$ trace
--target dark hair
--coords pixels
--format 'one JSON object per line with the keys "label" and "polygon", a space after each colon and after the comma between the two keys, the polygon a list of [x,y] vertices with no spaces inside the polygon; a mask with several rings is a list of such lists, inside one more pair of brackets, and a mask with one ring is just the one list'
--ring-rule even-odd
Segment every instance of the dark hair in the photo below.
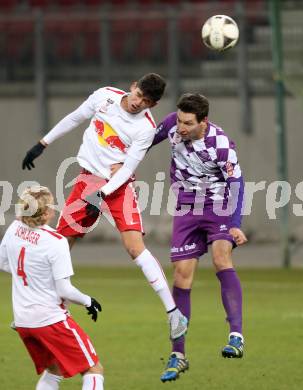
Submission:
{"label": "dark hair", "polygon": [[137,81],[137,85],[141,90],[144,96],[150,99],[154,102],[156,102],[161,99],[162,96],[164,92],[166,85],[166,83],[164,79],[159,75],[155,73],[148,73],[142,77]]}
{"label": "dark hair", "polygon": [[177,104],[177,108],[186,113],[192,113],[196,115],[197,122],[201,122],[204,118],[208,116],[209,108],[209,103],[208,99],[204,96],[197,93],[184,93],[180,98]]}

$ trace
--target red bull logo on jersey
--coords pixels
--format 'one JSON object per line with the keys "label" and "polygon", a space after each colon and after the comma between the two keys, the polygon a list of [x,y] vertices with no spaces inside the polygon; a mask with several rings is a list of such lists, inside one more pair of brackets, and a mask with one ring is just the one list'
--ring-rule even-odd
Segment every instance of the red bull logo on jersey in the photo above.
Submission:
{"label": "red bull logo on jersey", "polygon": [[112,99],[108,98],[105,103],[102,103],[99,108],[99,112],[106,113],[108,109],[110,106],[110,105],[114,104],[114,101]]}
{"label": "red bull logo on jersey", "polygon": [[95,129],[98,135],[98,140],[99,142],[102,146],[115,148],[120,150],[124,153],[126,153],[126,146],[121,140],[114,129],[107,123],[105,121],[105,123],[99,120],[95,120],[94,122],[95,126]]}

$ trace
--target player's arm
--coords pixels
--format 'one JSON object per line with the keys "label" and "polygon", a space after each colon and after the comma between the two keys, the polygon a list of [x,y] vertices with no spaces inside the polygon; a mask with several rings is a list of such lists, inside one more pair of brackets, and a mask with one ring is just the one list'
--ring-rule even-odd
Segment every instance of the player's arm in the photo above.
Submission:
{"label": "player's arm", "polygon": [[166,116],[157,128],[153,137],[143,135],[132,144],[128,151],[128,156],[125,161],[121,168],[115,166],[112,170],[113,175],[109,182],[104,186],[102,187],[101,191],[105,196],[110,194],[113,192],[123,184],[132,176],[140,162],[141,162],[149,149],[153,146],[161,142],[167,138],[169,131],[172,127],[176,125],[176,111]]}
{"label": "player's arm", "polygon": [[8,273],[12,273],[11,272],[8,261],[7,260],[3,260],[3,258],[0,258],[0,270]]}
{"label": "player's arm", "polygon": [[231,216],[231,220],[230,227],[240,228],[241,227],[242,217],[242,213],[241,213],[243,205],[244,197],[244,181],[242,175],[240,177],[236,178],[227,178],[227,180],[226,181],[230,192],[230,196],[232,200],[233,209],[234,211]]}
{"label": "player's arm", "polygon": [[98,194],[102,197],[105,197],[113,192],[126,182],[134,173],[139,164],[143,159],[149,149],[153,146],[161,142],[168,137],[168,133],[172,126],[176,124],[176,113],[172,113],[165,117],[164,119],[157,128],[154,136],[144,134],[135,141],[133,143],[130,147],[127,152],[128,156],[122,165],[115,164],[111,170],[112,176],[108,183],[100,189],[102,194]]}
{"label": "player's arm", "polygon": [[168,137],[168,133],[171,127],[173,127],[176,123],[176,113],[171,113],[161,122],[161,128],[158,126],[158,136],[151,135],[144,133],[136,140],[133,143],[130,147],[127,152],[128,155],[124,162],[120,167],[117,163],[111,170],[112,176],[108,183],[103,186],[100,190],[89,196],[86,200],[88,204],[86,208],[87,214],[92,216],[99,215],[100,206],[102,199],[111,194],[126,182],[127,182],[134,173],[139,164],[143,159],[147,152],[153,144],[155,145]]}
{"label": "player's arm", "polygon": [[149,133],[141,132],[136,140],[133,141],[133,142],[127,151],[127,156],[124,162],[121,167],[111,178],[100,190],[103,196],[109,195],[112,193],[129,180],[134,173],[139,164],[143,159],[145,155],[153,140],[154,135],[150,131]]}
{"label": "player's arm", "polygon": [[135,171],[142,159],[138,159],[131,156],[128,156],[122,165],[121,168],[116,171],[111,178],[100,190],[102,193],[104,197],[111,194],[129,180],[133,175]]}
{"label": "player's arm", "polygon": [[146,153],[148,148],[152,144],[153,135],[147,137],[145,136],[133,142],[133,143],[127,152],[127,156],[124,163],[114,169],[115,173],[113,173],[109,181],[97,191],[85,198],[86,204],[86,211],[87,215],[94,217],[99,215],[102,201],[105,197],[109,195],[115,191],[130,179],[133,175],[137,167],[144,157]]}
{"label": "player's arm", "polygon": [[[229,227],[229,232],[234,238],[237,245],[243,244],[248,240],[240,228],[242,219],[242,211],[244,200],[244,182],[237,156],[235,149],[235,144],[226,137],[222,135],[222,139],[217,146],[217,154],[218,164],[225,179],[229,190],[231,201],[232,210],[230,226]],[[221,141],[223,145],[219,145]]]}
{"label": "player's arm", "polygon": [[55,281],[55,285],[58,296],[59,296],[63,299],[76,304],[85,306],[87,310],[89,315],[92,315],[92,318],[95,322],[97,319],[98,311],[100,312],[102,310],[101,305],[97,300],[83,293],[72,285],[70,278],[60,279]]}
{"label": "player's arm", "polygon": [[0,270],[4,271],[5,272],[11,273],[11,270],[9,264],[7,252],[6,241],[6,235],[5,235],[0,245]]}
{"label": "player's arm", "polygon": [[62,238],[61,240],[56,241],[50,246],[49,259],[51,265],[52,273],[55,282],[55,286],[58,296],[63,299],[86,307],[88,314],[92,315],[92,319],[96,322],[98,311],[102,310],[99,302],[95,299],[83,293],[71,284],[70,278],[73,274],[73,270],[68,243],[66,239]]}
{"label": "player's arm", "polygon": [[237,245],[241,245],[247,242],[247,238],[241,229],[242,211],[243,204],[244,200],[244,181],[242,175],[238,178],[228,178],[227,181],[230,192],[230,195],[232,199],[232,202],[236,202],[234,211],[231,216],[231,221],[230,225],[229,232],[233,237]]}
{"label": "player's arm", "polygon": [[[118,172],[121,177],[125,175],[125,177],[128,176],[128,179],[135,171],[135,170],[147,152],[154,146],[168,138],[168,134],[170,129],[176,124],[176,113],[174,112],[168,115],[161,121],[156,130],[155,135],[150,145],[146,150],[140,161],[136,158],[131,158],[125,161],[124,164],[113,164],[111,167],[111,172],[113,177],[115,177],[115,181],[120,181],[119,176],[116,176]],[[125,167],[124,174],[120,172],[123,166]],[[129,170],[133,171],[131,174]],[[127,174],[127,168],[129,169]],[[106,192],[106,187],[105,190]]]}
{"label": "player's arm", "polygon": [[166,116],[160,123],[157,127],[155,135],[151,145],[149,149],[163,141],[168,138],[168,134],[170,129],[176,124],[176,112],[173,112]]}
{"label": "player's arm", "polygon": [[90,118],[94,115],[95,111],[95,105],[97,100],[102,92],[102,89],[97,91],[93,94],[77,108],[77,109],[66,116],[55,125],[42,139],[27,152],[25,157],[22,163],[22,169],[26,168],[30,170],[35,167],[33,161],[42,154],[45,148],[50,144],[56,140],[77,127],[86,120]]}
{"label": "player's arm", "polygon": [[91,302],[91,297],[85,294],[84,294],[79,290],[73,286],[71,282],[69,277],[61,279],[55,281],[56,290],[58,295],[63,299],[79,305],[88,306],[90,306]]}

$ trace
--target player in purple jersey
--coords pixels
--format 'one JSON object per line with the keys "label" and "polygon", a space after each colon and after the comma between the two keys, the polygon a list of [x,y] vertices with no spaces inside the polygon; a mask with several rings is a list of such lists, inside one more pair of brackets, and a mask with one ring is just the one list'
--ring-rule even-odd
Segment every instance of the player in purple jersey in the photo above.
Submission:
{"label": "player in purple jersey", "polygon": [[[180,310],[189,320],[191,309],[190,295],[195,271],[199,258],[208,251],[208,246],[211,247],[212,259],[221,288],[222,301],[230,328],[228,343],[222,350],[222,357],[241,358],[243,354],[244,339],[242,333],[242,293],[240,281],[233,267],[231,254],[233,247],[244,244],[247,240],[245,234],[240,230],[244,187],[243,180],[234,145],[221,128],[208,121],[209,102],[204,96],[197,94],[184,94],[180,99],[177,105],[178,111],[168,115],[158,127],[153,143],[155,145],[168,138],[172,148],[171,175],[171,182],[175,189],[177,197],[176,212],[174,216],[171,246],[171,258],[174,268],[174,275],[173,296]],[[160,379],[164,382],[178,379],[180,373],[188,369],[189,363],[185,356],[185,336],[172,342],[172,351],[166,368]]]}

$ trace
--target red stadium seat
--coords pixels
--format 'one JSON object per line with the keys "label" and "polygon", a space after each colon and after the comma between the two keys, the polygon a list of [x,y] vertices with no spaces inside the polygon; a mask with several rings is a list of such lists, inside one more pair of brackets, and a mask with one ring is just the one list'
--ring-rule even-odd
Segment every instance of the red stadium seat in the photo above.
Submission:
{"label": "red stadium seat", "polygon": [[189,16],[181,19],[179,23],[179,32],[182,37],[183,43],[180,45],[181,55],[182,58],[188,60],[200,58],[204,48],[200,39],[201,33],[202,23],[200,17],[195,17]]}
{"label": "red stadium seat", "polygon": [[138,57],[142,60],[158,60],[164,57],[167,49],[167,20],[156,19],[152,19],[147,21],[141,21],[139,28],[139,39],[136,52]]}
{"label": "red stadium seat", "polygon": [[104,2],[101,0],[84,0],[84,4],[88,6],[99,6],[103,4]]}
{"label": "red stadium seat", "polygon": [[127,0],[113,0],[109,1],[105,0],[82,0],[81,3],[88,6],[98,6],[109,5],[112,7],[116,7],[130,5],[131,3],[131,1]]}
{"label": "red stadium seat", "polygon": [[129,33],[134,31],[138,19],[134,19],[128,18],[130,19],[125,19],[113,20],[111,24],[111,53],[114,59],[119,61],[128,58],[132,57],[131,47],[130,43],[134,42],[135,40],[134,34]]}
{"label": "red stadium seat", "polygon": [[16,0],[0,0],[0,9],[2,9],[2,11],[11,11],[18,5],[18,1]]}
{"label": "red stadium seat", "polygon": [[84,59],[90,61],[98,61],[100,57],[100,39],[99,41],[100,33],[100,21],[90,21],[86,23],[86,27],[84,31],[83,32],[83,38],[84,44],[83,51]]}
{"label": "red stadium seat", "polygon": [[30,58],[33,54],[33,47],[34,45],[32,37],[33,37],[34,25],[32,21],[16,21],[12,22],[6,22],[6,32],[5,30],[6,37],[5,44],[6,42],[6,55],[9,59],[13,60],[17,60],[21,63],[24,58]]}
{"label": "red stadium seat", "polygon": [[74,59],[79,56],[79,53],[81,50],[80,44],[82,31],[83,32],[88,24],[83,20],[76,20],[70,21],[66,18],[67,22],[63,24],[62,20],[48,21],[46,23],[46,32],[49,45],[50,56],[54,58],[54,59],[58,58],[64,60]]}
{"label": "red stadium seat", "polygon": [[78,6],[81,1],[79,0],[57,0],[57,3],[59,7],[69,7]]}
{"label": "red stadium seat", "polygon": [[162,2],[161,0],[161,5],[162,3],[164,4],[176,6],[177,5],[182,1],[180,0],[163,0]]}
{"label": "red stadium seat", "polygon": [[29,5],[33,8],[47,8],[53,5],[54,2],[50,0],[28,0]]}

